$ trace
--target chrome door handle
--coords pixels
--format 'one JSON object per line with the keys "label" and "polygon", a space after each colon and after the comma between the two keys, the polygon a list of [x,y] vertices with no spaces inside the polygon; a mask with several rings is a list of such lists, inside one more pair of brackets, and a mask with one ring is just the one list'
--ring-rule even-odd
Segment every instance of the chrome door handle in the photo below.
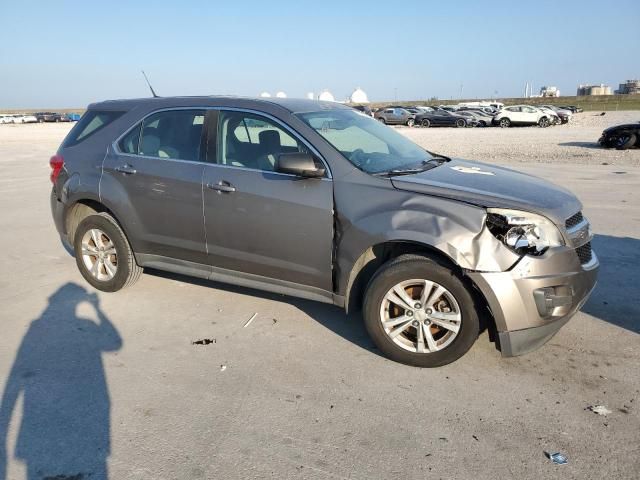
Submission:
{"label": "chrome door handle", "polygon": [[122,165],[115,168],[116,171],[125,174],[134,174],[138,171],[130,165],[126,164]]}
{"label": "chrome door handle", "polygon": [[207,183],[207,188],[217,191],[219,193],[231,193],[236,191],[236,188],[228,182],[224,181],[220,181],[214,184],[212,183]]}

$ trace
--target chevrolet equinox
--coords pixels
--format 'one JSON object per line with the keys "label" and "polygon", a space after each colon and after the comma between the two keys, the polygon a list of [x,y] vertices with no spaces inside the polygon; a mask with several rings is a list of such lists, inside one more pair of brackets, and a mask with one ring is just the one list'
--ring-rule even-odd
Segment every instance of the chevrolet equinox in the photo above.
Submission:
{"label": "chevrolet equinox", "polygon": [[179,97],[108,101],[91,104],[51,159],[51,205],[54,221],[64,244],[74,252],[77,265],[85,280],[101,291],[114,292],[135,282],[147,267],[330,303],[349,311],[361,309],[367,331],[379,349],[391,359],[416,366],[433,367],[450,363],[467,352],[485,325],[504,356],[518,355],[536,349],[554,335],[584,303],[595,285],[599,262],[591,247],[592,232],[578,200],[571,192],[537,178],[502,167],[443,156],[417,146],[395,130],[345,105],[307,100],[215,97]]}

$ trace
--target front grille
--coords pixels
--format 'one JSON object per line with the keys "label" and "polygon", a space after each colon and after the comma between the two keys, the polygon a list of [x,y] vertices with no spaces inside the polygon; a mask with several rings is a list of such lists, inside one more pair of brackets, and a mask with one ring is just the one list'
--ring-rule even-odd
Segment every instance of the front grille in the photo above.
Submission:
{"label": "front grille", "polygon": [[566,220],[565,225],[566,228],[569,229],[582,222],[584,218],[582,212],[577,213]]}
{"label": "front grille", "polygon": [[576,252],[579,258],[581,264],[583,265],[591,261],[592,257],[592,250],[591,243],[589,242],[576,249]]}

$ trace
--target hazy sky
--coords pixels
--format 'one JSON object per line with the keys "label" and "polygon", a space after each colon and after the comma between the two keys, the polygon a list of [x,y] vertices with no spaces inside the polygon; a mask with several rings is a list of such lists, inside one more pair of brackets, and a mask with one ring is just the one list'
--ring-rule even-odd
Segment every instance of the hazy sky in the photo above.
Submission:
{"label": "hazy sky", "polygon": [[574,94],[578,83],[606,83],[614,87],[626,79],[640,77],[640,63],[637,52],[640,42],[640,10],[638,0],[592,1],[384,1],[212,1],[44,1],[0,0],[0,108],[41,107],[79,107],[101,99],[149,96],[139,69],[145,69],[159,95],[201,95],[220,94],[257,95],[262,91],[284,91],[295,98],[327,88],[340,100],[359,85],[375,100],[414,99],[459,97],[462,84],[464,97],[520,96],[528,80],[538,89],[542,85],[557,85],[564,94]]}

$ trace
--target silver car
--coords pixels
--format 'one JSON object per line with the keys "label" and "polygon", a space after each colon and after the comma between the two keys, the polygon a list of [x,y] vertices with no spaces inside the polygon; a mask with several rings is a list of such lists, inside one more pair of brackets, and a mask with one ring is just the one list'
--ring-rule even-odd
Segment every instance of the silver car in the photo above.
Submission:
{"label": "silver car", "polygon": [[483,328],[489,328],[503,355],[520,355],[542,345],[581,308],[595,285],[599,261],[591,248],[592,231],[578,200],[571,192],[537,178],[502,167],[439,155],[417,146],[395,130],[348,107],[334,103],[287,99],[255,99],[220,97],[183,97],[109,101],[91,105],[51,159],[51,206],[55,224],[64,244],[75,253],[76,263],[85,280],[101,291],[114,292],[133,284],[145,268],[160,269],[333,304],[350,311],[361,310],[365,325],[376,346],[390,358],[413,366],[434,367],[455,361],[471,348]]}

